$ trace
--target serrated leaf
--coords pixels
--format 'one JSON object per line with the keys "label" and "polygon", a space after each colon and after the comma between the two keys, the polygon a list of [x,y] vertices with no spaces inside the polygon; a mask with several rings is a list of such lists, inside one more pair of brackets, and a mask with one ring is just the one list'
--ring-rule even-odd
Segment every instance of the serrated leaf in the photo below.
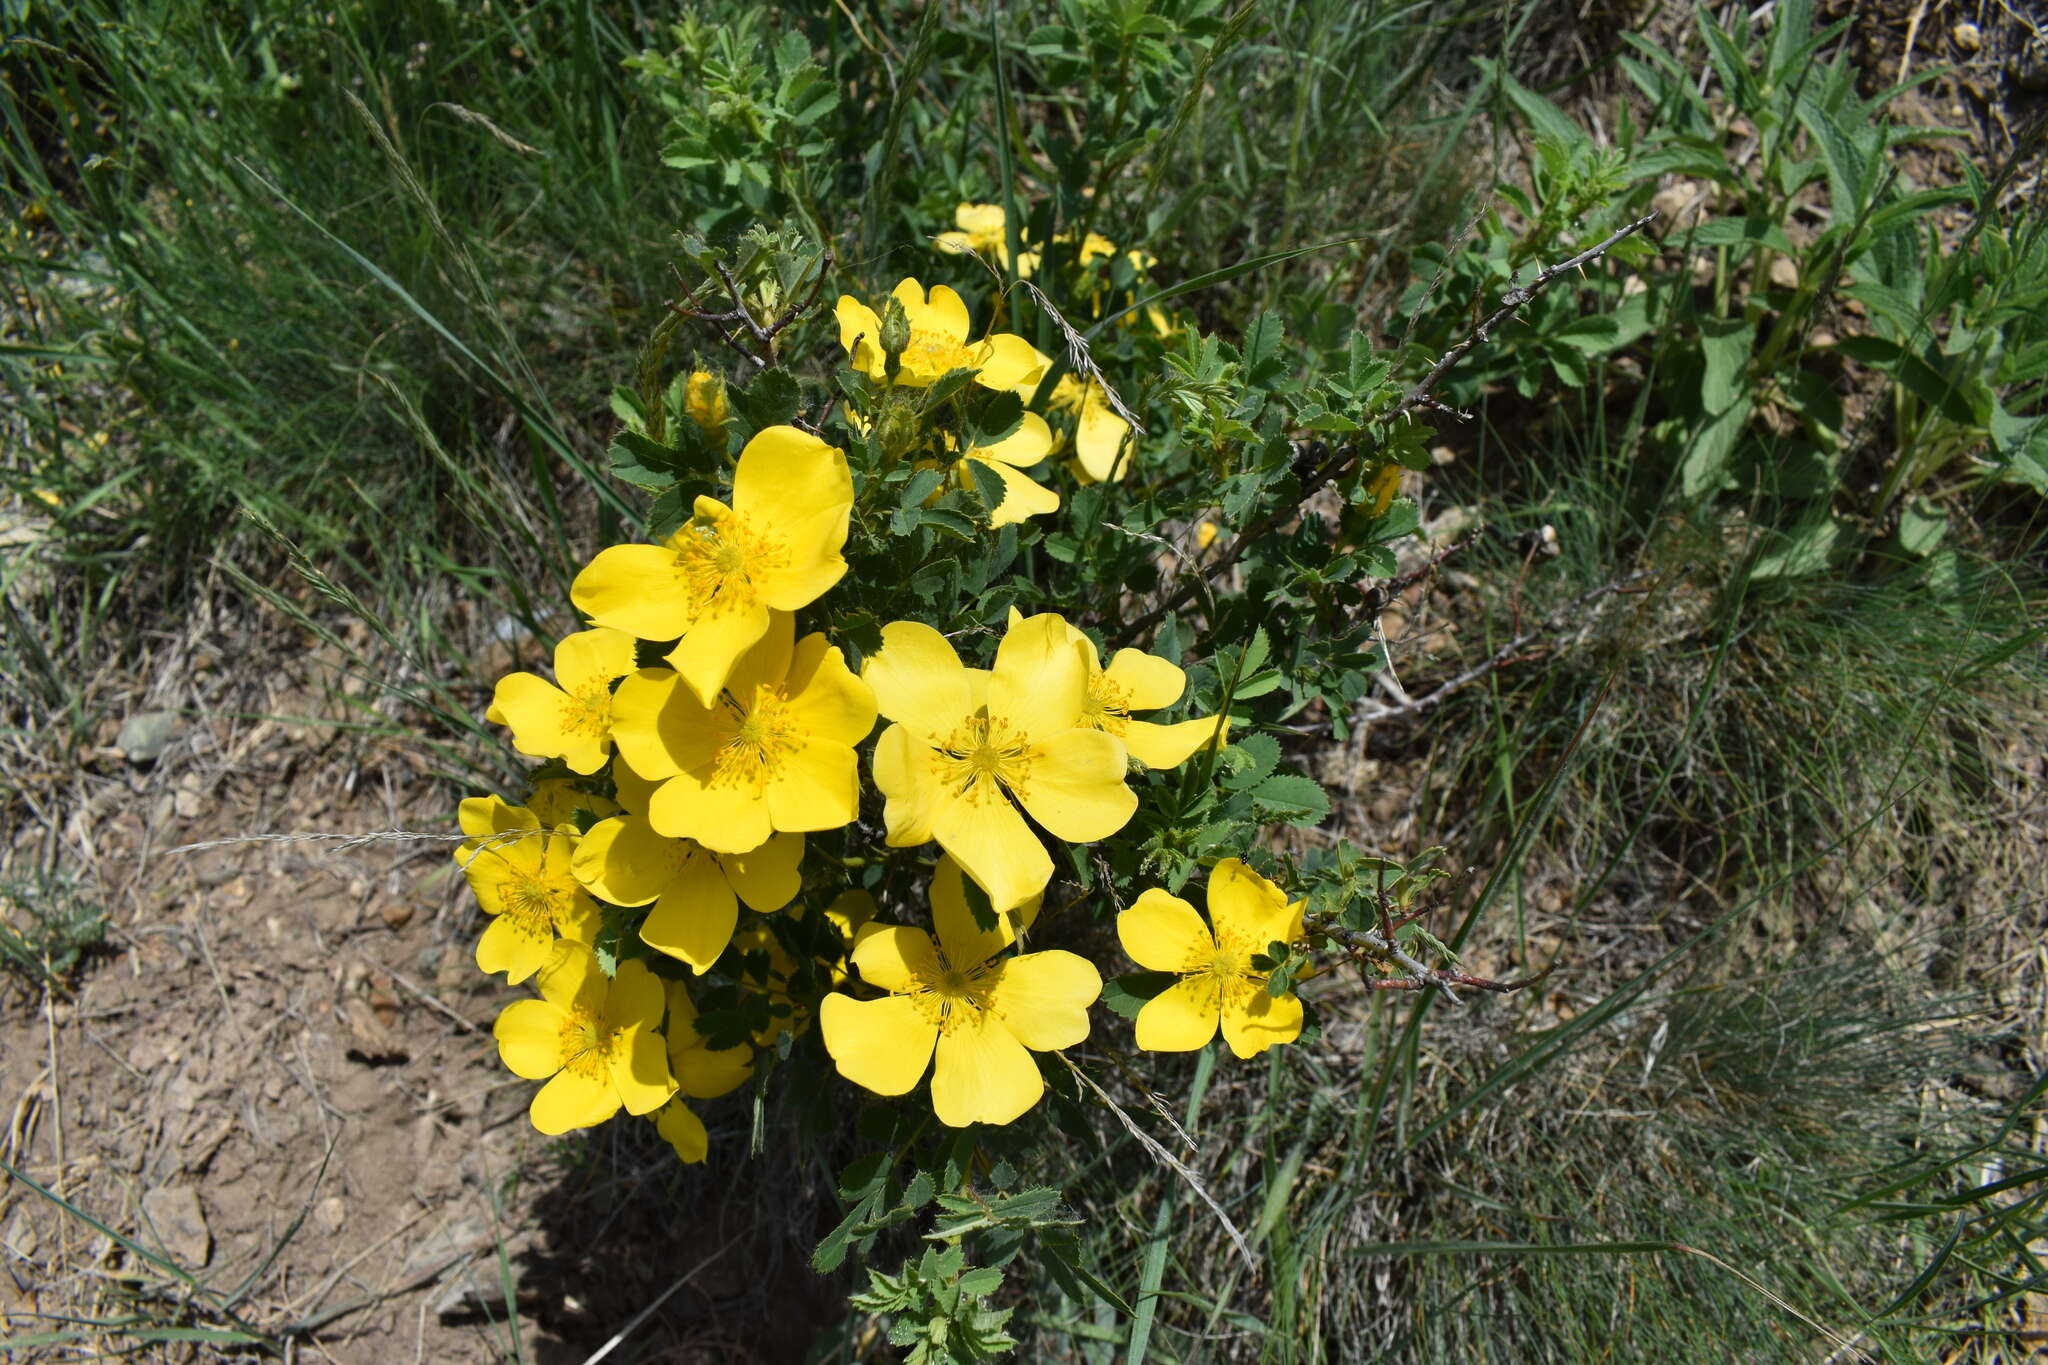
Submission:
{"label": "serrated leaf", "polygon": [[1122,1017],[1134,1019],[1145,1004],[1178,981],[1179,977],[1174,973],[1142,971],[1104,979],[1100,1002]]}
{"label": "serrated leaf", "polygon": [[1305,776],[1289,773],[1279,773],[1268,777],[1250,790],[1253,800],[1268,816],[1301,826],[1312,826],[1321,822],[1329,813],[1328,797],[1319,784]]}

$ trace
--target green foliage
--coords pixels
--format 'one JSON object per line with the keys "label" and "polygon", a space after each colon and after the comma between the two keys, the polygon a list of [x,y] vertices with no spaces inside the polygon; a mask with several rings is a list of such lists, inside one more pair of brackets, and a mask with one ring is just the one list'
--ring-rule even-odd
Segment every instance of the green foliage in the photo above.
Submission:
{"label": "green foliage", "polygon": [[47,875],[35,878],[0,880],[0,961],[32,979],[62,988],[85,956],[104,942],[107,915],[63,875]]}

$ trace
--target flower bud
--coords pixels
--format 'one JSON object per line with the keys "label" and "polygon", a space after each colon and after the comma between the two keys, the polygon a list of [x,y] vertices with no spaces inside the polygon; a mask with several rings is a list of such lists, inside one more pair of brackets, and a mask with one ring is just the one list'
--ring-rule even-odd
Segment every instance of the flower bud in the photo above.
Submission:
{"label": "flower bud", "polygon": [[911,337],[911,329],[907,314],[900,300],[891,297],[883,315],[881,324],[880,341],[888,368],[893,373],[904,350],[908,347]]}

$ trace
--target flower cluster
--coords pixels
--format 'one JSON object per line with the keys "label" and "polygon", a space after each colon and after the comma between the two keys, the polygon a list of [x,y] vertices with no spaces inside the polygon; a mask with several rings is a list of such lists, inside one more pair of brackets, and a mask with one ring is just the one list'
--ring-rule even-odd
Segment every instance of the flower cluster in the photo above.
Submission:
{"label": "flower cluster", "polygon": [[[1090,846],[1124,830],[1141,806],[1133,781],[1225,743],[1227,718],[1145,719],[1182,701],[1189,679],[1171,660],[1126,647],[1105,658],[1095,639],[1058,613],[1009,610],[989,651],[972,624],[952,637],[927,620],[891,619],[868,635],[838,638],[829,597],[849,573],[849,538],[897,469],[931,468],[983,496],[991,529],[1059,508],[1038,470],[1058,449],[1052,424],[1028,407],[1052,363],[1020,335],[978,331],[954,290],[905,279],[878,309],[844,296],[835,309],[841,347],[870,399],[842,416],[880,472],[857,476],[844,448],[797,424],[751,425],[715,376],[691,373],[676,408],[714,448],[741,447],[656,542],[602,548],[575,577],[569,594],[582,622],[554,648],[551,676],[519,671],[497,681],[487,714],[538,767],[523,805],[486,795],[463,802],[458,862],[488,920],[475,952],[479,968],[539,992],[502,1012],[494,1032],[506,1066],[543,1084],[531,1102],[533,1125],[556,1134],[627,1114],[649,1116],[685,1162],[705,1159],[708,1131],[691,1105],[763,1079],[812,1029],[839,1075],[881,1096],[905,1095],[929,1075],[931,1107],[942,1124],[1010,1123],[1039,1103],[1045,1085],[1033,1053],[1068,1049],[1085,1040],[1104,979],[1090,960],[1064,948],[1028,947],[1062,846]],[[1239,1056],[1295,1038],[1302,1025],[1300,1002],[1268,990],[1269,953],[1303,937],[1301,907],[1239,861],[1221,861],[1210,879],[1211,930],[1184,901],[1155,888],[1120,914],[1117,932],[1138,967],[1175,976],[1137,1015],[1137,1045],[1166,1052],[1204,1046],[1218,1029]],[[1047,389],[1086,479],[1117,478],[1129,468],[1129,427],[1071,376]],[[954,430],[930,414],[966,387],[984,396]],[[1115,250],[1089,239],[1084,261]],[[989,230],[963,208],[963,232]]]}

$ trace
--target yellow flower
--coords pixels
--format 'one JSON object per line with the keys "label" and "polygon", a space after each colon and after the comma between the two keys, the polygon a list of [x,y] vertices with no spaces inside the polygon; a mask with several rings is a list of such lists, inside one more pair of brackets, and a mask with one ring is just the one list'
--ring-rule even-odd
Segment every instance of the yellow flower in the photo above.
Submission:
{"label": "yellow flower", "polygon": [[697,1164],[707,1159],[709,1150],[708,1134],[700,1117],[681,1098],[673,1098],[655,1113],[655,1121],[658,1134],[667,1141],[684,1164]]}
{"label": "yellow flower", "polygon": [[556,777],[537,780],[525,804],[543,827],[576,823],[576,812],[581,810],[600,818],[616,813],[619,808],[614,802],[602,796],[584,791],[573,779]]}
{"label": "yellow flower", "polygon": [[693,371],[685,383],[684,410],[694,423],[708,435],[716,437],[722,434],[732,415],[723,379],[704,371]]}
{"label": "yellow flower", "polygon": [[[974,369],[977,382],[991,389],[1015,389],[1032,378],[1044,360],[1025,338],[1006,333],[993,333],[980,341],[970,341],[971,322],[964,300],[948,286],[936,285],[927,292],[915,278],[905,278],[891,294],[902,306],[910,324],[910,338],[892,382],[911,387],[928,387],[950,371]],[[877,382],[888,381],[885,356],[880,343],[881,319],[875,310],[848,295],[841,295],[836,308],[842,346],[848,351],[851,364]]]}
{"label": "yellow flower", "polygon": [[778,610],[762,639],[737,662],[722,692],[708,705],[700,704],[669,670],[645,669],[622,683],[615,701],[615,734],[621,753],[637,773],[659,784],[646,813],[661,835],[694,839],[718,853],[745,853],[759,847],[776,831],[811,832],[843,827],[858,815],[859,786],[854,746],[871,732],[878,712],[870,686],[847,670],[842,653],[819,632],[793,642],[793,617]]}
{"label": "yellow flower", "polygon": [[817,599],[838,582],[847,569],[842,553],[853,499],[851,475],[843,452],[796,427],[768,427],[749,440],[736,465],[731,507],[704,496],[697,499],[693,518],[661,545],[618,545],[602,550],[577,577],[570,592],[575,605],[597,623],[647,640],[678,640],[668,659],[703,704],[713,704],[738,658],[768,631],[771,611],[793,611]]}
{"label": "yellow flower", "polygon": [[970,448],[954,466],[955,478],[963,489],[972,487],[970,462],[982,464],[995,474],[1003,487],[1003,497],[990,514],[990,526],[1020,523],[1031,516],[1054,512],[1060,505],[1059,495],[1022,472],[1050,456],[1054,445],[1052,432],[1042,416],[1026,411],[1014,433],[990,445]]}
{"label": "yellow flower", "polygon": [[662,984],[639,958],[619,962],[614,978],[605,977],[593,952],[582,944],[562,941],[550,955],[537,977],[542,999],[514,1002],[499,1015],[493,1030],[505,1066],[523,1078],[548,1080],[531,1101],[530,1118],[540,1132],[552,1135],[605,1122],[621,1108],[634,1115],[647,1114],[665,1104],[676,1089],[658,1028],[665,1004]]}
{"label": "yellow flower", "polygon": [[1288,903],[1278,887],[1235,859],[1226,859],[1213,868],[1206,895],[1214,934],[1186,901],[1153,887],[1118,917],[1118,934],[1125,951],[1144,969],[1178,974],[1181,979],[1142,1007],[1136,1021],[1137,1046],[1150,1051],[1193,1051],[1208,1045],[1220,1026],[1226,1043],[1239,1058],[1249,1058],[1276,1044],[1291,1042],[1300,1034],[1304,1013],[1295,995],[1270,996],[1265,988],[1268,974],[1252,968],[1251,959],[1276,941],[1292,943],[1303,934],[1302,905]]}
{"label": "yellow flower", "polygon": [[1085,959],[1063,950],[998,957],[1015,939],[1006,925],[978,926],[963,901],[952,905],[935,895],[932,904],[937,943],[921,929],[892,925],[870,927],[853,950],[853,960],[867,983],[889,993],[865,1002],[839,992],[825,995],[818,1014],[825,1044],[842,1076],[881,1095],[900,1095],[912,1090],[930,1065],[932,1102],[937,1117],[948,1126],[1009,1123],[1034,1106],[1043,1093],[1043,1080],[1030,1053],[1078,1045],[1089,1034],[1088,1008],[1100,994],[1100,976]]}
{"label": "yellow flower", "polygon": [[1100,384],[1070,375],[1060,378],[1048,400],[1055,409],[1074,415],[1073,446],[1085,482],[1120,481],[1128,472],[1135,453],[1130,424],[1110,407]]}
{"label": "yellow flower", "polygon": [[639,931],[642,941],[701,973],[709,969],[733,939],[740,900],[759,912],[776,910],[789,903],[801,888],[800,862],[805,848],[802,835],[779,834],[744,855],[716,854],[694,841],[667,837],[657,832],[644,814],[634,813],[600,821],[582,837],[571,864],[573,875],[599,899],[621,906],[653,905]]}
{"label": "yellow flower", "polygon": [[1215,521],[1205,519],[1199,523],[1196,529],[1196,543],[1198,551],[1206,551],[1214,544],[1220,533],[1220,527]]}
{"label": "yellow flower", "polygon": [[[1153,770],[1176,767],[1204,745],[1221,742],[1227,730],[1227,717],[1197,718],[1170,725],[1130,719],[1130,712],[1156,710],[1175,704],[1186,688],[1185,672],[1167,660],[1129,647],[1118,650],[1107,669],[1102,668],[1096,646],[1087,635],[1067,624],[1068,638],[1081,644],[1088,663],[1087,689],[1080,724],[1109,733],[1123,741],[1131,757]],[[1013,606],[1010,619],[1013,627],[1026,620]]]}
{"label": "yellow flower", "polygon": [[1087,268],[1097,260],[1114,256],[1118,252],[1115,244],[1100,233],[1092,231],[1086,233],[1078,253],[1078,262],[1083,268]]}
{"label": "yellow flower", "polygon": [[635,639],[617,630],[602,627],[565,636],[554,649],[555,685],[529,672],[516,672],[498,680],[488,718],[511,727],[514,747],[524,754],[541,758],[561,758],[577,774],[592,774],[602,767],[610,754],[611,684],[635,669]]}
{"label": "yellow flower", "polygon": [[988,253],[1007,265],[1006,213],[1001,205],[962,202],[955,210],[956,231],[940,233],[935,241],[942,251],[954,254]]}
{"label": "yellow flower", "polygon": [[882,650],[867,661],[863,672],[891,726],[879,740],[873,759],[874,778],[885,796],[886,843],[905,848],[935,839],[986,892],[997,910],[1011,910],[1044,889],[1053,862],[1018,810],[1018,804],[1056,838],[1073,842],[1096,841],[1122,828],[1136,808],[1136,797],[1124,784],[1127,757],[1121,740],[1081,724],[1088,677],[1086,654],[1059,617],[1046,615],[1010,627],[998,650],[992,674],[970,673],[942,634],[922,623],[894,622],[882,628]]}
{"label": "yellow flower", "polygon": [[570,871],[578,837],[572,824],[546,831],[529,810],[487,796],[463,801],[460,816],[462,830],[471,837],[459,847],[456,858],[483,911],[492,918],[476,946],[476,962],[485,973],[507,972],[507,983],[520,983],[542,967],[560,937],[584,944],[593,943],[601,918],[597,907]]}

